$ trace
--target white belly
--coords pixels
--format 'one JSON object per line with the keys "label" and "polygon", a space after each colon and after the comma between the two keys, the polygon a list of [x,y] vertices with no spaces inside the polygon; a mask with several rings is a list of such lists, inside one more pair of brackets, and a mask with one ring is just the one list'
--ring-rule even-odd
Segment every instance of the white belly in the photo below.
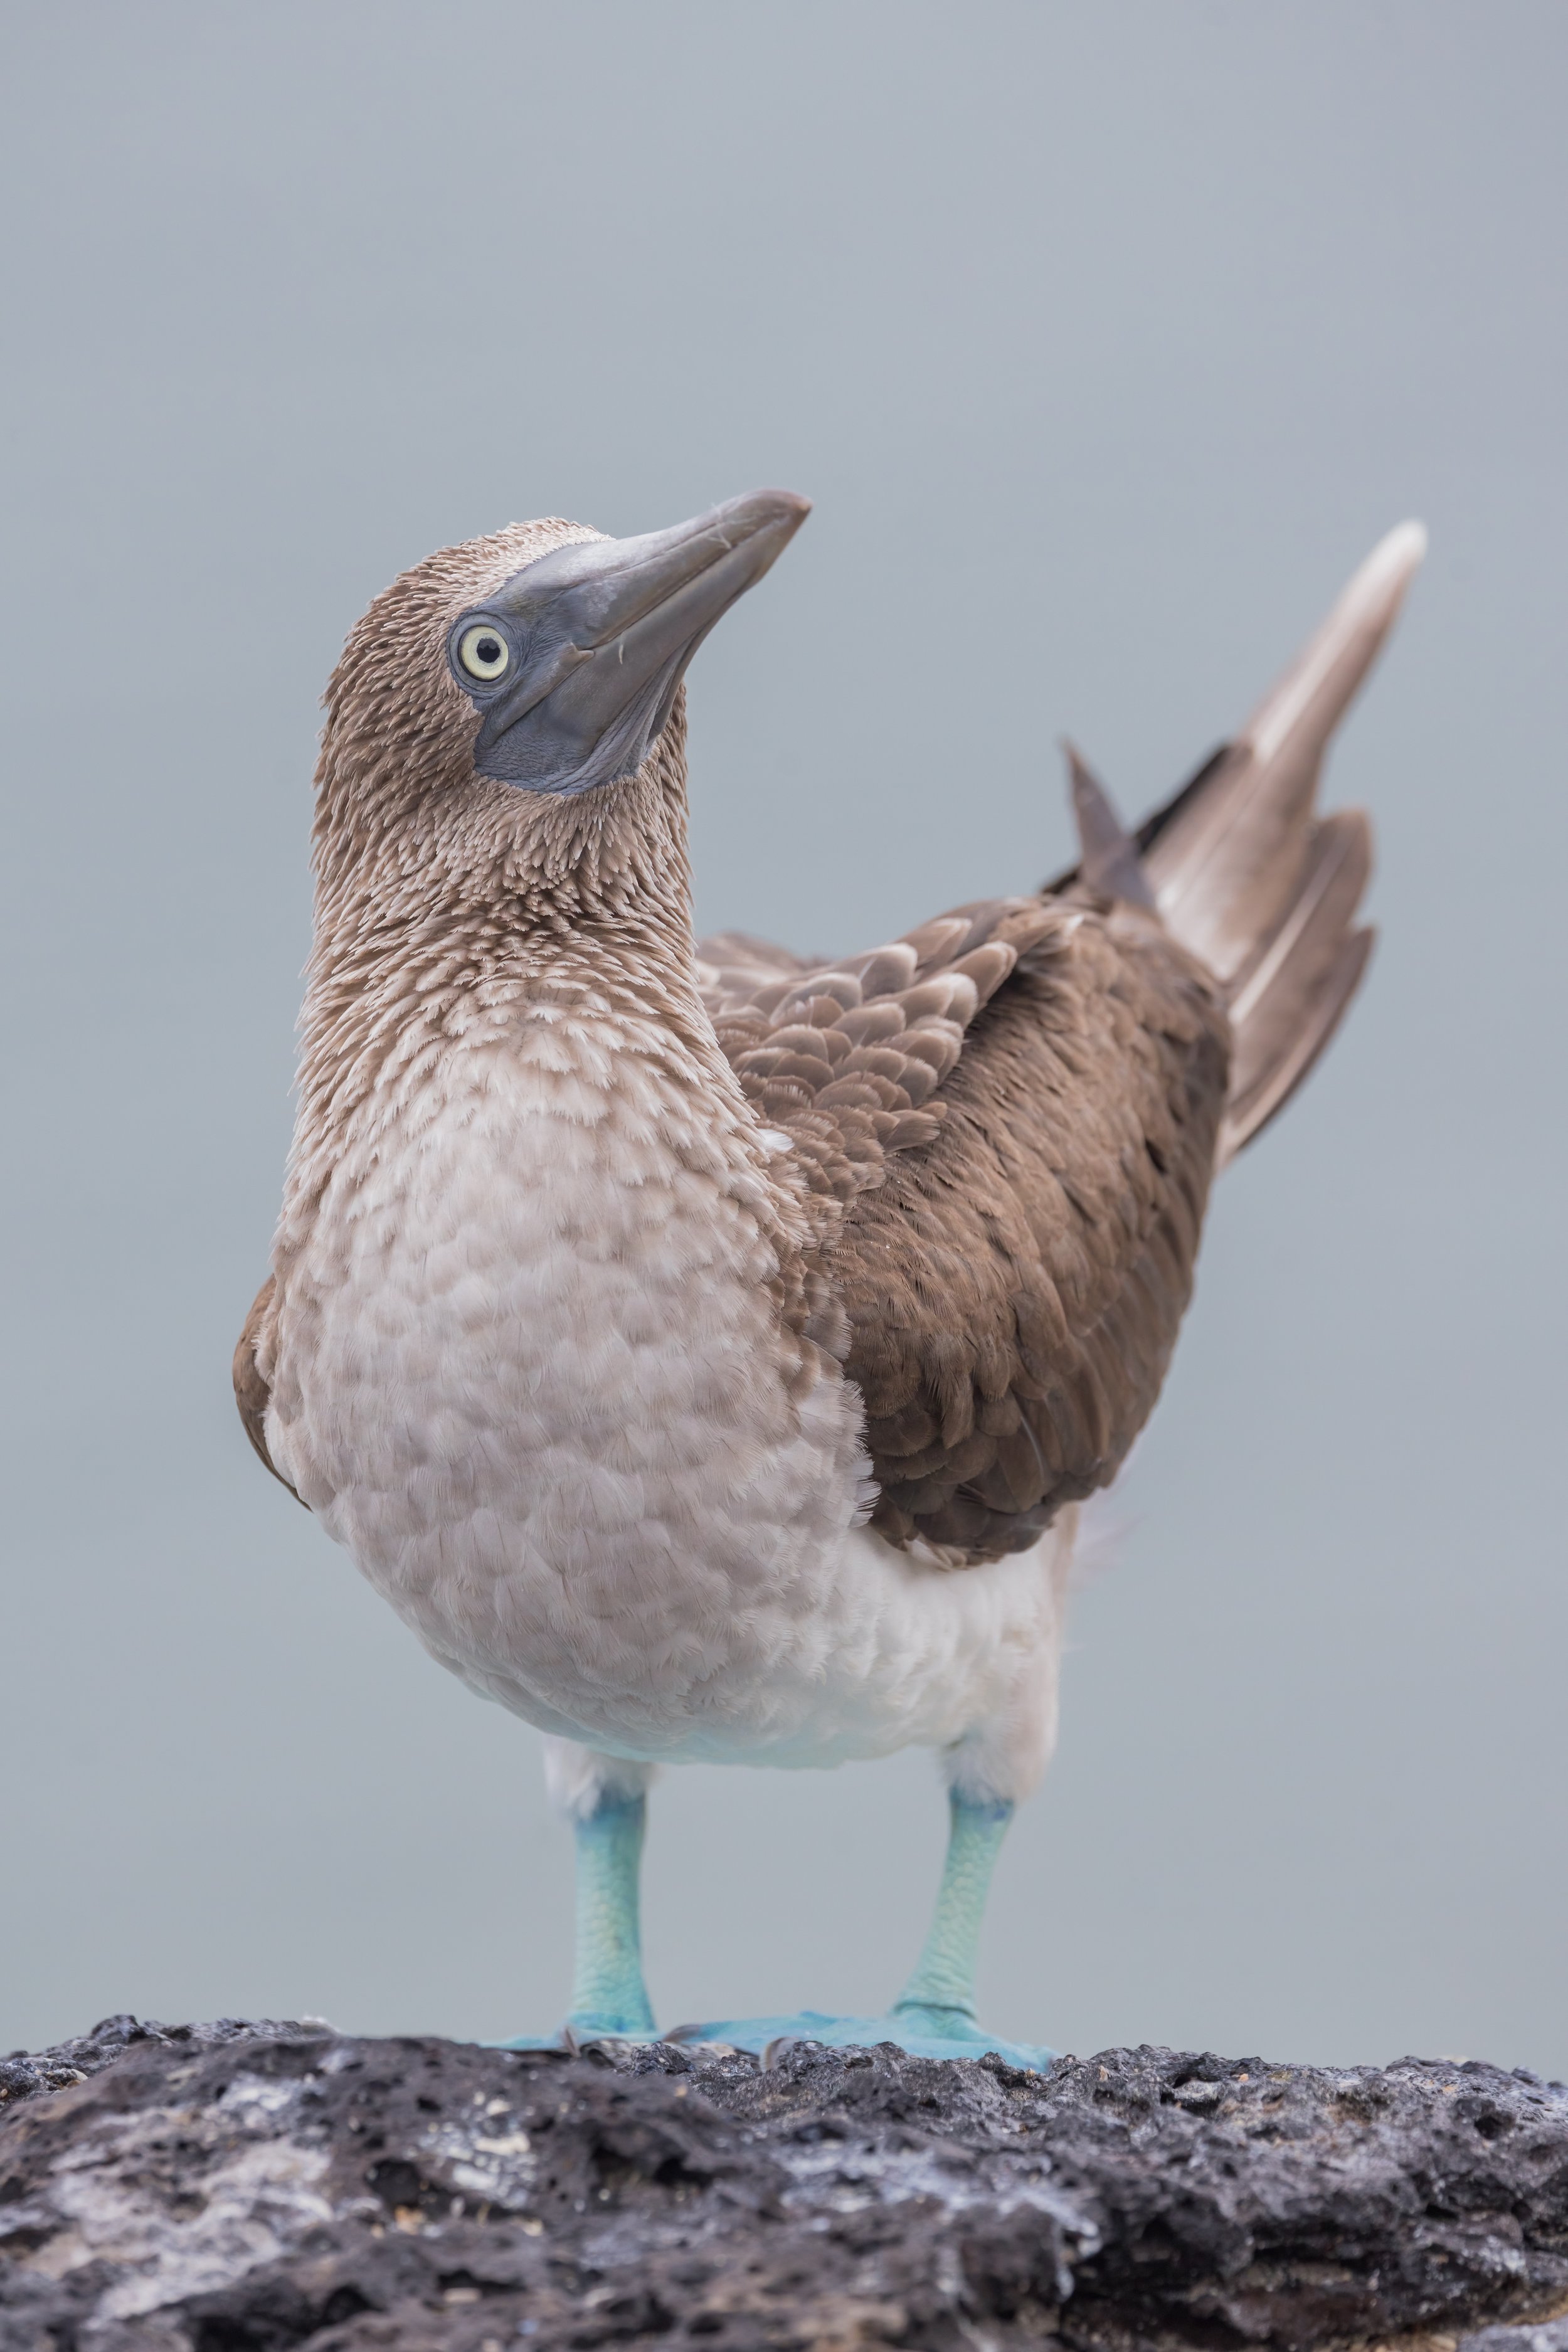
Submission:
{"label": "white belly", "polygon": [[683,1131],[668,1101],[542,1076],[526,1056],[489,1048],[446,1070],[440,1097],[416,1096],[344,1154],[301,1249],[285,1264],[268,1444],[303,1497],[433,1654],[471,1685],[544,1728],[629,1756],[812,1763],[962,1738],[1055,1669],[1058,1583],[1037,1553],[954,1575],[896,1552],[860,1525],[868,1497],[858,1391],[831,1371],[792,1399],[769,1285],[777,1263],[757,1209],[756,1156],[743,1138]]}

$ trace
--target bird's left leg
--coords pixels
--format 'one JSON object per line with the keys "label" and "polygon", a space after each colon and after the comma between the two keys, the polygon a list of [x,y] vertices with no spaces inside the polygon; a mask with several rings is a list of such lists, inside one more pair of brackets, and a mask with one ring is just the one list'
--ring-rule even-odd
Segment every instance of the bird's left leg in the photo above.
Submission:
{"label": "bird's left leg", "polygon": [[1017,1801],[1032,1792],[1044,1775],[1056,1744],[1058,1685],[1068,1587],[1079,1514],[1066,1510],[1034,1555],[1041,1575],[1036,1637],[1009,1699],[945,1752],[950,1812],[949,1840],[934,1915],[916,1968],[890,2012],[899,2039],[955,2053],[965,2045],[996,2048],[1032,2065],[1050,2059],[1046,2046],[1000,2044],[979,2026],[974,1992],[980,1935],[994,1866]]}
{"label": "bird's left leg", "polygon": [[576,1852],[575,1949],[572,2000],[566,2029],[575,2039],[654,2040],[657,2031],[643,1976],[640,1944],[640,1864],[646,1822],[646,1790],[654,1768],[599,1753],[563,1738],[544,1738],[546,1784],[554,1806],[574,1824]]}
{"label": "bird's left leg", "polygon": [[1045,2045],[1015,2042],[986,2032],[978,2022],[974,2001],[975,1969],[982,1924],[993,1871],[1016,1802],[1030,1793],[1043,1777],[1056,1739],[1058,1677],[1066,1593],[1077,1515],[1069,1510],[1030,1553],[1015,1555],[994,1580],[1005,1577],[1020,1599],[1018,1663],[1010,1688],[981,1713],[972,1728],[943,1751],[950,1804],[949,1840],[935,1915],[915,1970],[891,2011],[877,2017],[832,2016],[806,2009],[786,2016],[740,2019],[675,2030],[678,2037],[764,2051],[771,2042],[798,2038],[838,2046],[890,2042],[915,2055],[973,2058],[993,2050],[1015,2064],[1037,2068],[1048,2063],[1053,2053]]}
{"label": "bird's left leg", "polygon": [[574,1822],[576,1850],[575,1955],[569,2028],[579,2038],[655,2039],[656,2028],[643,1975],[640,1937],[640,1867],[646,1824],[646,1792],[653,1768],[601,1754],[565,1740],[548,1737],[545,1742],[546,1782],[553,1801]]}
{"label": "bird's left leg", "polygon": [[942,2058],[977,2057],[993,2051],[1018,2066],[1038,2068],[1049,2063],[1053,2052],[1040,2045],[1017,2043],[984,2031],[974,2005],[974,1979],[982,1924],[994,1864],[1015,1809],[1012,1800],[973,1786],[972,1759],[963,1745],[950,1752],[950,1834],[936,1909],[920,1959],[903,1992],[887,2014],[874,2017],[830,2016],[813,2011],[676,2029],[675,2039],[730,2043],[764,2053],[771,2043],[802,2039],[836,2046],[894,2043],[913,2054]]}
{"label": "bird's left leg", "polygon": [[1011,1800],[966,1795],[956,1784],[951,1788],[949,1840],[934,1915],[919,1961],[890,2013],[909,2033],[935,2040],[984,2042],[975,2008],[974,1987],[981,1929],[996,1858],[1015,1809]]}

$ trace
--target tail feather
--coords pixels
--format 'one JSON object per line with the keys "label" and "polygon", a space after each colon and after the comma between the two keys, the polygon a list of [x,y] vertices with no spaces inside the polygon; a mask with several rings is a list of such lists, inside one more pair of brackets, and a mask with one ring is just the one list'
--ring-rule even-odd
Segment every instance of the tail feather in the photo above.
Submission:
{"label": "tail feather", "polygon": [[1230,1158],[1282,1108],[1333,1035],[1364,971],[1373,933],[1353,924],[1372,866],[1370,824],[1359,811],[1319,818],[1313,803],[1329,739],[1387,636],[1426,544],[1422,526],[1406,522],[1387,535],[1356,572],[1314,635],[1257,709],[1238,737],[1210,758],[1178,795],[1139,830],[1138,844],[1161,915],[1173,933],[1215,970],[1229,990],[1236,1059],[1219,1158]]}
{"label": "tail feather", "polygon": [[1285,1051],[1263,1074],[1245,1099],[1229,1098],[1216,1150],[1216,1168],[1222,1168],[1270,1122],[1304,1081],[1332,1038],[1360,984],[1375,941],[1375,931],[1369,926],[1352,931],[1342,943],[1320,992],[1303,1003]]}
{"label": "tail feather", "polygon": [[1111,898],[1120,898],[1156,912],[1154,897],[1136,842],[1126,833],[1106,790],[1069,740],[1063,744],[1068,762],[1070,793],[1080,847],[1080,861],[1076,872],[1084,883]]}
{"label": "tail feather", "polygon": [[[1316,1038],[1311,1060],[1325,1047],[1349,1003],[1349,990],[1336,996],[1332,1020],[1325,1029],[1319,1025],[1318,1008],[1346,982],[1346,941],[1363,938],[1353,920],[1370,876],[1372,861],[1371,828],[1362,811],[1341,811],[1318,824],[1311,840],[1296,897],[1271,940],[1232,996],[1233,1066],[1221,1157],[1229,1158],[1255,1135],[1287,1098],[1275,1086],[1279,1071],[1293,1068],[1292,1088],[1305,1077],[1310,1064],[1297,1057],[1301,1037],[1308,1033]],[[1354,979],[1358,982],[1367,958],[1364,951],[1356,959]],[[1368,952],[1373,937],[1369,929],[1364,935]]]}

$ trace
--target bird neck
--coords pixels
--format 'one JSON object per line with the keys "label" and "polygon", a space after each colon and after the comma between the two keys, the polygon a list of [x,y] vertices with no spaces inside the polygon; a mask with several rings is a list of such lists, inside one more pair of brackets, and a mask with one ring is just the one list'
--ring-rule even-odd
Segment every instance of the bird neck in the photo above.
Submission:
{"label": "bird neck", "polygon": [[309,1215],[349,1133],[374,1102],[376,1117],[416,1091],[444,1060],[505,1045],[531,1018],[643,1036],[681,1073],[682,1088],[719,1094],[743,1124],[750,1120],[697,988],[686,830],[684,747],[679,733],[660,744],[637,775],[609,789],[555,804],[501,787],[482,796],[437,796],[411,822],[364,842],[353,858],[319,856],[314,944],[302,1016],[298,1116],[289,1185],[292,1211]]}

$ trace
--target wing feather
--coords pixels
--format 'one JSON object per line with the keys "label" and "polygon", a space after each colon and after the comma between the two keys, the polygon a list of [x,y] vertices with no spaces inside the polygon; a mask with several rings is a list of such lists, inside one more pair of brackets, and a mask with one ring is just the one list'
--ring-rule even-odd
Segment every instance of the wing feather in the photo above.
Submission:
{"label": "wing feather", "polygon": [[868,1444],[880,1492],[874,1522],[896,1544],[921,1539],[952,1565],[995,1557],[1033,1541],[1058,1509],[1113,1478],[1157,1395],[1187,1300],[1227,1081],[1229,1028],[1217,985],[1151,916],[1079,887],[1049,899],[988,901],[953,910],[881,949],[779,979],[761,976],[749,1003],[735,1003],[731,965],[718,1031],[758,1115],[793,1138],[796,1165],[822,1208],[820,1265],[843,1311],[838,1349],[865,1399]]}
{"label": "wing feather", "polygon": [[269,1386],[258,1363],[258,1344],[263,1327],[272,1309],[276,1287],[275,1276],[269,1276],[261,1286],[247,1315],[233,1358],[232,1374],[237,1403],[247,1438],[264,1466],[299,1501],[302,1501],[289,1481],[276,1468],[266,1442],[265,1421],[270,1395]]}

